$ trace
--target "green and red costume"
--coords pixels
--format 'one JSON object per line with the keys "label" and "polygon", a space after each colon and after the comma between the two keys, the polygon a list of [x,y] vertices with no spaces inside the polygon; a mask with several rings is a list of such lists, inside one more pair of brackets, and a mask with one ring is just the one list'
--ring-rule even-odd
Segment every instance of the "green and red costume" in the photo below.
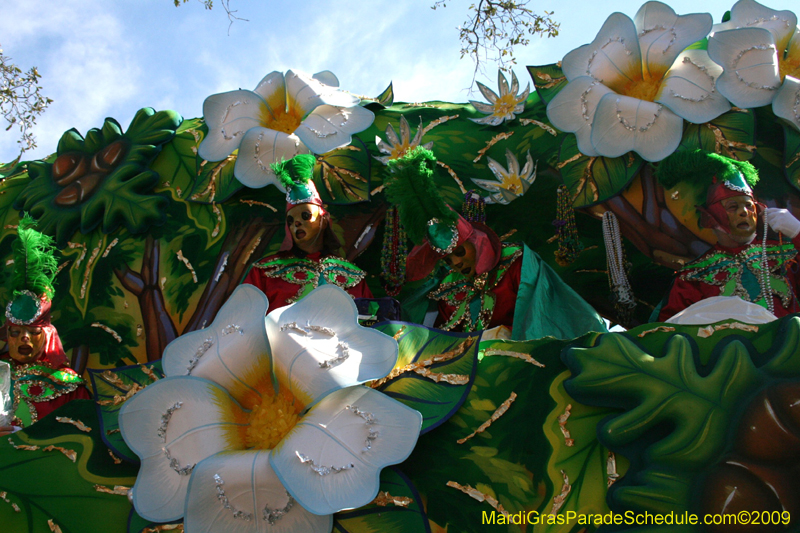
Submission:
{"label": "green and red costume", "polygon": [[255,263],[245,278],[243,282],[256,286],[268,297],[269,303],[268,313],[276,309],[293,303],[305,296],[320,284],[331,284],[339,286],[355,298],[371,298],[372,294],[365,281],[365,273],[355,265],[341,258],[320,252],[309,254],[302,257],[292,250],[287,250],[267,257]]}
{"label": "green and red costume", "polygon": [[[717,245],[697,259],[681,268],[671,290],[667,301],[659,314],[659,321],[664,321],[693,304],[707,298],[718,296],[737,296],[746,301],[768,308],[761,281],[762,271],[762,248],[760,239],[750,244],[729,248]],[[800,235],[788,243],[767,240],[767,257],[769,273],[769,286],[775,314],[778,318],[800,311],[796,293],[800,276],[800,269],[797,264],[797,254],[800,247]]]}

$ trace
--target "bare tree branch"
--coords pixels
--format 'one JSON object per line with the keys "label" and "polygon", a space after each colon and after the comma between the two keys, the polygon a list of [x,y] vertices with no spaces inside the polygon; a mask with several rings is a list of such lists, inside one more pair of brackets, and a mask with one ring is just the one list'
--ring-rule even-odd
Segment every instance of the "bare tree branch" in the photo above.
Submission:
{"label": "bare tree branch", "polygon": [[[230,0],[219,0],[222,6],[227,15],[229,22],[228,35],[230,32],[230,28],[235,20],[246,21],[250,20],[239,17],[234,14],[238,12],[238,10],[230,10]],[[198,0],[207,10],[211,10],[213,7],[213,0]],[[190,0],[173,0],[176,8]]]}
{"label": "bare tree branch", "polygon": [[39,83],[40,75],[35,66],[25,72],[12,62],[11,58],[3,54],[0,48],[0,111],[7,123],[6,132],[16,125],[19,129],[21,135],[18,141],[22,152],[36,147],[35,137],[30,131],[36,123],[37,117],[43,113],[52,100],[42,95]]}
{"label": "bare tree branch", "polygon": [[[508,71],[516,64],[515,47],[529,44],[530,36],[553,37],[558,36],[560,24],[552,19],[553,12],[544,11],[544,15],[540,15],[528,8],[529,0],[514,1],[510,0],[481,0],[470,5],[467,20],[458,28],[461,45],[461,57],[469,56],[475,64],[475,73],[473,79],[484,64],[492,62],[498,64],[501,70]],[[446,7],[447,0],[435,0],[432,10]]]}

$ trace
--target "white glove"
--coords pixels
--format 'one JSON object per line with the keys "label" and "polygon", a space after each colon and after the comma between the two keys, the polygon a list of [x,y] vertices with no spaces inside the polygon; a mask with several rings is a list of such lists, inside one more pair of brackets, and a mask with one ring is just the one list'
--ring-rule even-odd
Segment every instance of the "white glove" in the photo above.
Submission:
{"label": "white glove", "polygon": [[791,214],[788,210],[779,208],[765,208],[764,213],[767,223],[774,231],[779,232],[793,239],[800,233],[800,221]]}

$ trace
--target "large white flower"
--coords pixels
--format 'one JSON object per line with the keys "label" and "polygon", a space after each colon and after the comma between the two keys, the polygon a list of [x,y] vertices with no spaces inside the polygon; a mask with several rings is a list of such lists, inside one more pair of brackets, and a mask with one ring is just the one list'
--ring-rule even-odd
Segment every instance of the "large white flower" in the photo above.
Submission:
{"label": "large white flower", "polygon": [[790,11],[775,11],[752,0],[740,0],[731,9],[731,18],[728,22],[714,26],[714,32],[709,39],[708,52],[712,59],[724,67],[724,71],[718,81],[718,89],[735,105],[742,108],[758,107],[772,103],[775,114],[787,120],[800,130],[800,42],[800,30],[797,26],[797,16]]}
{"label": "large white flower", "polygon": [[633,150],[649,161],[658,161],[672,153],[679,145],[683,129],[683,120],[698,124],[710,121],[730,109],[730,103],[716,91],[715,79],[721,71],[704,50],[684,50],[687,46],[705,37],[712,26],[712,17],[707,13],[678,16],[668,5],[656,1],[644,3],[633,20],[623,14],[615,13],[608,18],[592,43],[573,50],[564,57],[561,67],[569,83],[547,106],[547,115],[552,124],[563,131],[576,133],[579,151],[588,156],[618,157]]}
{"label": "large white flower", "polygon": [[128,401],[120,411],[120,425],[125,441],[141,459],[141,468],[132,491],[134,507],[142,517],[159,523],[183,518],[188,532],[330,532],[333,512],[366,505],[378,494],[380,469],[406,460],[416,443],[423,419],[418,412],[361,383],[385,376],[394,367],[398,353],[397,343],[389,336],[357,325],[357,310],[350,296],[336,286],[323,285],[298,303],[274,311],[264,318],[269,303],[263,293],[251,285],[242,285],[236,290],[208,328],[178,337],[164,352],[163,367],[167,377],[152,384]]}
{"label": "large white flower", "polygon": [[372,112],[358,105],[359,98],[338,89],[338,79],[329,70],[310,76],[289,70],[285,75],[276,71],[265,76],[253,91],[239,90],[209,96],[204,102],[203,111],[208,133],[199,147],[198,155],[209,162],[222,160],[238,149],[238,154],[234,170],[235,177],[246,186],[256,188],[272,184],[282,187],[269,166],[273,163],[303,153],[321,154],[349,144],[353,134],[367,129],[375,118]]}

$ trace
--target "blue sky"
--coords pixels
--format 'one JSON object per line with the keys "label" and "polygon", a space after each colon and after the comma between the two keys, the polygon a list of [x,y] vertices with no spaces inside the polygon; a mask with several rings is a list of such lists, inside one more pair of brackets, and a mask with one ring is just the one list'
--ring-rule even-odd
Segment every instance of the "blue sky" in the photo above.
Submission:
{"label": "blue sky", "polygon": [[[393,81],[396,101],[416,102],[434,100],[457,102],[481,98],[478,92],[468,93],[475,67],[469,58],[460,59],[457,26],[466,19],[469,0],[450,0],[445,9],[430,10],[433,0],[230,0],[232,9],[249,22],[237,21],[228,29],[228,19],[220,5],[207,12],[198,1],[193,0],[177,9],[170,0],[0,0],[0,47],[22,69],[38,66],[45,94],[54,100],[33,131],[40,147],[24,155],[26,159],[42,158],[55,151],[60,134],[73,127],[83,134],[90,128],[101,127],[104,117],[115,117],[125,129],[139,108],[174,109],[187,118],[202,116],[202,101],[209,95],[239,88],[252,89],[269,71],[293,69],[310,73],[329,69],[338,76],[342,89],[374,97]],[[592,40],[607,17],[616,10],[633,17],[642,2],[615,0],[553,0],[530,2],[534,10],[550,9],[561,24],[560,36],[550,39],[534,38],[528,47],[517,50],[518,66],[514,69],[523,87],[531,80],[523,66],[558,62],[567,52]],[[668,3],[679,15],[701,11],[711,13],[716,23],[733,4],[731,0],[674,0]],[[12,161],[18,153],[16,131],[0,131],[0,162]],[[496,67],[488,64],[477,80],[495,88]],[[772,9],[796,9],[796,0],[773,0],[764,3]]]}

